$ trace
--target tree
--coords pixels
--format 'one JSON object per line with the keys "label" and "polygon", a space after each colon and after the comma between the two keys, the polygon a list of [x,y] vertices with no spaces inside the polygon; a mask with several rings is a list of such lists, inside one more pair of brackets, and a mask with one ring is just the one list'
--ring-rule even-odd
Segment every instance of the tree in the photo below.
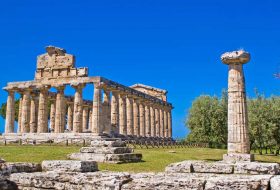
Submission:
{"label": "tree", "polygon": [[[5,103],[4,102],[1,106],[0,110],[0,114],[3,119],[6,119],[6,108],[7,104]],[[15,102],[15,121],[18,121],[19,105],[19,100],[18,98]]]}

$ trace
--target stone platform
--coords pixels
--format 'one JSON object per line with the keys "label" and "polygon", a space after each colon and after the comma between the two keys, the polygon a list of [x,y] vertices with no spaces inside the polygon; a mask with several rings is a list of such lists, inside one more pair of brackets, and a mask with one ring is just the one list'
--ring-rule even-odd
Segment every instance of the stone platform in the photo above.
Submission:
{"label": "stone platform", "polygon": [[79,153],[74,153],[69,155],[68,158],[73,160],[90,161],[102,162],[111,163],[122,163],[133,162],[137,162],[141,161],[142,157],[142,154],[139,154],[133,153],[133,149],[131,148],[126,147],[126,143],[125,142],[118,139],[109,138],[107,139],[97,139],[92,141],[90,147],[85,147],[81,148]]}

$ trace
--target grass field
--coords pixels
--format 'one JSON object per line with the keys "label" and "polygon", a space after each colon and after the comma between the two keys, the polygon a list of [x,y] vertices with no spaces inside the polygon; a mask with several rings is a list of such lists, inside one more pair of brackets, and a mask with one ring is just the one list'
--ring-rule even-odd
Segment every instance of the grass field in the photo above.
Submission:
{"label": "grass field", "polygon": [[[173,148],[165,149],[162,148],[158,149],[136,149],[136,152],[143,153],[143,162],[138,163],[120,164],[105,164],[99,163],[99,170],[123,171],[138,172],[157,172],[164,171],[164,169],[168,164],[185,160],[206,160],[210,161],[221,160],[224,153],[226,153],[226,150],[217,149],[201,148]],[[79,151],[80,147],[76,146],[67,146],[69,147],[61,146],[0,146],[0,157],[4,159],[9,162],[35,162],[39,163],[45,160],[51,160],[66,159],[67,154]],[[280,156],[266,155],[256,155],[256,160],[264,162],[276,162],[280,163]],[[171,152],[175,151],[175,153]]]}

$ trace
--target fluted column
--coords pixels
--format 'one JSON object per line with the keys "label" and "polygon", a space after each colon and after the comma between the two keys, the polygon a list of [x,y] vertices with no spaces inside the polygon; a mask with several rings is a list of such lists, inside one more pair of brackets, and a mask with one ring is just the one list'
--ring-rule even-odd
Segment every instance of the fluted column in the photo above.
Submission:
{"label": "fluted column", "polygon": [[15,115],[15,106],[14,91],[10,90],[8,92],[7,104],[6,111],[6,118],[5,129],[5,133],[14,133],[14,129]]}
{"label": "fluted column", "polygon": [[150,118],[151,132],[151,137],[155,137],[156,135],[156,131],[155,126],[156,128],[155,123],[155,111],[154,106],[153,104],[150,108]]}
{"label": "fluted column", "polygon": [[88,126],[89,114],[89,110],[87,106],[84,106],[83,109],[83,115],[82,119],[83,117],[82,124],[82,131],[84,132],[88,130]]}
{"label": "fluted column", "polygon": [[56,102],[56,107],[55,124],[55,133],[62,133],[64,132],[65,124],[65,101],[64,92],[65,86],[63,85],[64,86],[60,86],[54,87],[57,89]]}
{"label": "fluted column", "polygon": [[50,131],[53,132],[54,132],[55,126],[55,117],[56,113],[55,115],[56,111],[56,104],[55,100],[51,100],[50,115]]}
{"label": "fluted column", "polygon": [[71,85],[76,91],[74,97],[74,110],[73,127],[73,132],[76,133],[81,133],[83,130],[82,126],[83,112],[83,95],[82,91],[84,87],[84,85],[82,84],[78,84],[76,85]]}
{"label": "fluted column", "polygon": [[164,108],[163,112],[164,126],[164,137],[168,137],[168,120],[166,108]]}
{"label": "fluted column", "polygon": [[160,115],[159,108],[157,107],[155,107],[155,129],[156,137],[160,137]]}
{"label": "fluted column", "polygon": [[89,107],[89,121],[88,126],[89,124],[88,128],[91,132],[92,128],[92,107]]}
{"label": "fluted column", "polygon": [[40,89],[39,98],[38,112],[38,116],[37,133],[47,133],[48,131],[48,95],[47,95],[49,87],[47,86],[42,86],[38,89]]}
{"label": "fluted column", "polygon": [[119,128],[120,134],[125,135],[127,135],[127,124],[126,107],[126,95],[122,94],[119,94]]}
{"label": "fluted column", "polygon": [[111,121],[112,131],[116,134],[120,133],[119,132],[119,116],[118,99],[118,93],[115,91],[112,92],[111,103]]}
{"label": "fluted column", "polygon": [[20,91],[19,93],[20,93],[19,103],[18,118],[18,127],[17,132],[20,133],[22,132],[21,122],[22,108],[22,103],[23,95]]}
{"label": "fluted column", "polygon": [[145,108],[145,135],[146,137],[150,137],[151,133],[150,117],[150,107],[149,103],[146,103]]}
{"label": "fluted column", "polygon": [[33,93],[31,93],[31,100],[30,121],[30,133],[36,133],[37,131],[38,115],[38,103],[39,105],[37,94]]}
{"label": "fluted column", "polygon": [[103,127],[104,133],[109,134],[113,133],[112,132],[111,121],[111,104],[110,95],[110,91],[109,91],[105,89],[104,88],[103,101],[102,105],[102,109],[103,115],[102,113],[103,119]]}
{"label": "fluted column", "polygon": [[67,115],[67,128],[69,131],[73,131],[73,117],[74,107],[73,102],[69,103],[68,102]]}
{"label": "fluted column", "polygon": [[133,126],[134,130],[133,131],[135,136],[138,136],[136,137],[140,136],[139,125],[139,104],[138,100],[134,99],[133,102]]}
{"label": "fluted column", "polygon": [[23,94],[22,107],[21,124],[23,134],[24,133],[29,133],[30,131],[30,89],[25,89]]}
{"label": "fluted column", "polygon": [[139,120],[140,136],[145,137],[145,108],[142,102],[140,102],[139,107],[139,113],[140,117]]}
{"label": "fluted column", "polygon": [[134,125],[133,118],[134,120],[133,115],[133,99],[131,97],[127,97],[126,100],[126,108],[127,124],[127,135],[134,135],[134,132],[133,123]]}
{"label": "fluted column", "polygon": [[98,135],[102,134],[102,115],[102,109],[101,88],[99,85],[100,84],[94,84],[94,95],[93,99],[92,116],[92,132],[94,135]]}
{"label": "fluted column", "polygon": [[172,107],[168,112],[167,114],[168,120],[168,137],[171,138],[172,136],[172,116],[171,111]]}
{"label": "fluted column", "polygon": [[159,126],[160,132],[160,137],[164,137],[164,117],[163,119],[164,115],[163,112],[162,107],[160,107],[159,112],[159,117],[160,115],[159,119],[159,123],[160,127]]}

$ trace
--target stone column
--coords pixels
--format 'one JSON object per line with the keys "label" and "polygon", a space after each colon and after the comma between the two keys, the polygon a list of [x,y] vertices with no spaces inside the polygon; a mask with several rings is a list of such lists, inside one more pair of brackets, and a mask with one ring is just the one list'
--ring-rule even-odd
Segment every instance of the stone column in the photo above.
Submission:
{"label": "stone column", "polygon": [[119,130],[120,134],[125,135],[127,135],[127,125],[126,108],[126,95],[122,94],[119,94]]}
{"label": "stone column", "polygon": [[155,108],[155,129],[156,137],[160,137],[160,114],[158,106],[156,107]]}
{"label": "stone column", "polygon": [[82,126],[83,112],[83,95],[82,91],[84,87],[84,85],[82,84],[74,84],[76,85],[71,85],[76,91],[74,97],[74,110],[73,127],[73,132],[76,133],[81,133],[83,130]]}
{"label": "stone column", "polygon": [[155,137],[156,136],[155,121],[155,111],[154,106],[153,104],[150,108],[150,118],[151,132],[151,137]]}
{"label": "stone column", "polygon": [[22,132],[25,133],[29,133],[30,131],[30,89],[25,89],[23,94],[22,109],[21,122]]}
{"label": "stone column", "polygon": [[22,103],[23,95],[20,91],[19,93],[20,93],[19,103],[18,118],[18,127],[17,132],[20,133],[22,132],[21,122],[22,108]]}
{"label": "stone column", "polygon": [[33,93],[31,93],[31,100],[30,121],[30,133],[36,133],[37,131],[38,115],[38,103],[39,103],[38,101],[37,94]]}
{"label": "stone column", "polygon": [[150,117],[150,107],[149,103],[146,103],[145,108],[145,135],[146,137],[150,137],[151,133],[149,132],[151,132]]}
{"label": "stone column", "polygon": [[101,89],[102,88],[98,85],[100,84],[94,84],[94,95],[93,99],[92,116],[92,130],[91,130],[94,135],[98,135],[102,134],[102,115],[101,116],[102,108]]}
{"label": "stone column", "polygon": [[229,52],[222,55],[221,59],[223,63],[227,64],[229,66],[228,75],[228,154],[224,155],[224,161],[252,161],[254,156],[250,154],[249,134],[248,129],[248,117],[246,101],[245,80],[243,69],[243,64],[247,63],[250,59],[250,54],[242,50],[237,51]]}
{"label": "stone column", "polygon": [[164,117],[163,119],[164,115],[163,112],[162,107],[160,107],[159,112],[159,123],[160,137],[164,137]]}
{"label": "stone column", "polygon": [[92,107],[89,107],[89,124],[88,128],[91,132],[92,126]]}
{"label": "stone column", "polygon": [[84,106],[83,109],[83,115],[82,119],[83,117],[82,124],[82,131],[85,132],[88,130],[88,126],[89,116],[89,110],[87,106]]}
{"label": "stone column", "polygon": [[166,108],[164,108],[163,113],[164,127],[164,137],[168,137],[168,120]]}
{"label": "stone column", "polygon": [[168,121],[168,137],[171,138],[172,136],[172,118],[171,111],[172,107],[167,113]]}
{"label": "stone column", "polygon": [[139,137],[140,133],[139,128],[139,104],[138,100],[134,99],[133,102],[133,126],[134,130],[133,131],[135,136]]}
{"label": "stone column", "polygon": [[68,102],[67,115],[67,128],[69,131],[73,131],[73,113],[74,107],[73,102],[69,103]]}
{"label": "stone column", "polygon": [[8,92],[7,104],[6,111],[6,118],[5,129],[5,133],[14,133],[14,129],[15,115],[15,103],[14,92],[15,91],[11,90],[6,91]]}
{"label": "stone column", "polygon": [[131,135],[131,137],[134,133],[134,131],[133,124],[134,124],[133,119],[134,119],[133,116],[133,99],[131,97],[127,97],[126,100],[126,109],[127,125],[127,135]]}
{"label": "stone column", "polygon": [[55,100],[51,100],[50,115],[50,131],[53,132],[54,132],[55,126],[55,122],[56,108],[56,104]]}
{"label": "stone column", "polygon": [[111,104],[111,122],[112,130],[115,134],[119,134],[119,115],[118,100],[119,102],[118,97],[118,93],[116,91],[112,91]]}
{"label": "stone column", "polygon": [[139,113],[140,117],[139,120],[140,136],[145,137],[146,133],[145,135],[145,108],[142,102],[140,102],[139,107],[139,111],[140,115]]}
{"label": "stone column", "polygon": [[104,93],[103,100],[102,109],[103,115],[102,113],[103,119],[103,129],[106,134],[110,134],[112,133],[111,124],[111,108],[110,91],[104,89]]}
{"label": "stone column", "polygon": [[37,133],[47,133],[48,131],[48,93],[49,86],[42,86],[38,88],[40,89],[39,97],[38,115]]}
{"label": "stone column", "polygon": [[64,85],[55,87],[57,90],[56,100],[55,123],[55,128],[54,132],[57,133],[62,133],[64,132],[65,124],[65,101],[64,92],[65,86]]}

